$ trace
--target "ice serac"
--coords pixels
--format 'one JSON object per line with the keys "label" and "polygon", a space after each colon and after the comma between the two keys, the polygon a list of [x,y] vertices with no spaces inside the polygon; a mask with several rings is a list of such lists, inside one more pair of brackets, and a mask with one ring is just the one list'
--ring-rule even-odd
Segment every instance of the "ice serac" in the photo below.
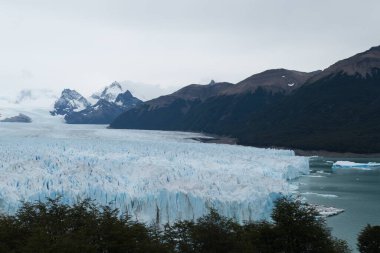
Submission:
{"label": "ice serac", "polygon": [[124,212],[128,212],[132,217],[145,222],[158,222],[162,224],[180,219],[194,219],[208,213],[210,207],[214,207],[222,214],[240,221],[268,218],[273,205],[273,201],[281,195],[290,193],[294,189],[288,180],[309,172],[308,158],[295,156],[293,151],[255,148],[233,145],[211,144],[199,143],[190,139],[202,135],[191,133],[123,130],[108,130],[100,126],[71,125],[39,126],[35,123],[31,129],[22,124],[11,128],[0,125],[1,146],[0,151],[0,207],[3,212],[16,212],[21,200],[43,200],[47,197],[62,196],[64,202],[73,203],[78,199],[91,198],[102,204],[110,204]]}

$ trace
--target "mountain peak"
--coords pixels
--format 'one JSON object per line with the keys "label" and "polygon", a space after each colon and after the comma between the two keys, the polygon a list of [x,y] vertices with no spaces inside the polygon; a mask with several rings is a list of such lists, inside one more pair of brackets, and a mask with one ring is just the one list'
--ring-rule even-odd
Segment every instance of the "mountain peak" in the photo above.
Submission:
{"label": "mountain peak", "polygon": [[368,51],[380,51],[380,44],[379,46],[375,46],[370,48]]}
{"label": "mountain peak", "polygon": [[116,99],[118,95],[124,92],[124,90],[122,86],[119,82],[115,81],[114,82],[107,86],[100,92],[95,93],[89,98],[92,104],[94,104],[101,99],[107,100],[109,102],[115,102]]}
{"label": "mountain peak", "polygon": [[142,103],[142,101],[137,98],[133,96],[129,90],[128,90],[123,93],[120,93],[116,98],[115,102],[116,104],[125,108],[129,108],[137,105]]}
{"label": "mountain peak", "polygon": [[310,78],[319,72],[303,72],[297,71],[280,68],[278,69],[273,69],[267,70],[257,74],[255,74],[238,83],[229,89],[224,93],[229,94],[234,94],[251,93],[256,91],[260,87],[266,90],[273,92],[288,92],[301,86]]}
{"label": "mountain peak", "polygon": [[371,48],[370,49],[352,56],[348,58],[341,60],[330,66],[324,70],[318,75],[312,78],[309,82],[313,82],[318,80],[329,76],[338,74],[343,73],[347,75],[352,76],[358,75],[362,77],[366,77],[367,75],[371,76],[374,69],[380,69],[380,46],[376,46]]}
{"label": "mountain peak", "polygon": [[53,115],[65,115],[70,112],[75,111],[79,111],[84,109],[91,105],[90,104],[81,94],[80,95],[77,91],[69,89],[64,89],[62,92],[61,97],[56,101],[54,105],[54,110],[50,113]]}
{"label": "mountain peak", "polygon": [[[114,119],[124,111],[131,108],[136,106],[142,103],[142,101],[136,98],[128,91],[118,93],[115,100],[109,98],[110,93],[105,93],[103,97],[101,97],[94,103],[82,111],[70,113],[65,116],[66,123],[77,124],[89,124],[87,123],[96,124],[107,124],[111,123]],[[111,89],[116,88],[111,85],[106,88]]]}
{"label": "mountain peak", "polygon": [[121,90],[122,90],[122,87],[120,83],[116,81],[115,81],[109,86],[107,87],[112,88],[117,88]]}
{"label": "mountain peak", "polygon": [[125,96],[128,96],[133,97],[132,93],[128,90],[127,89],[124,93]]}
{"label": "mountain peak", "polygon": [[62,95],[81,95],[75,90],[74,90],[66,88],[66,90],[65,88],[62,92]]}

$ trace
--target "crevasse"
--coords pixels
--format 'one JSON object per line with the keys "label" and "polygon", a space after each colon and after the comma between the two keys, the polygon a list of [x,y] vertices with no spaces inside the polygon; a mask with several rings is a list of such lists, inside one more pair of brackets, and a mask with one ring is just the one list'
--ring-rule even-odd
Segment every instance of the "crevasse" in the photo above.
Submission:
{"label": "crevasse", "polygon": [[73,203],[79,199],[90,198],[103,205],[109,204],[129,214],[133,218],[143,222],[157,222],[162,224],[180,219],[195,219],[207,213],[211,206],[221,213],[238,221],[264,219],[268,217],[273,206],[273,201],[281,195],[290,193],[292,188],[288,181],[309,172],[308,158],[295,156],[293,151],[285,150],[262,149],[232,145],[198,143],[189,138],[200,136],[193,133],[125,130],[109,130],[102,126],[42,125],[34,124],[26,126],[19,124],[13,125],[3,123],[0,127],[0,211],[11,214],[16,211],[22,200],[32,201],[44,200],[48,197],[61,196],[64,202]]}

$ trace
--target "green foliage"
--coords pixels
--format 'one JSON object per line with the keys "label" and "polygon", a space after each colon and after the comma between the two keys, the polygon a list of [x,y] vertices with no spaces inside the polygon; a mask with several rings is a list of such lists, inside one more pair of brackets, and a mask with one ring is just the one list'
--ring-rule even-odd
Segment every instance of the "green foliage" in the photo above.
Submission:
{"label": "green foliage", "polygon": [[206,253],[229,252],[240,252],[240,245],[241,241],[239,237],[241,226],[232,220],[221,216],[213,209],[211,209],[209,214],[198,219],[196,223],[189,221],[178,221],[172,226],[169,225],[165,226],[165,237],[167,241],[177,253],[178,252],[188,253],[193,252]]}
{"label": "green foliage", "polygon": [[220,215],[212,208],[209,214],[194,221],[178,221],[173,224],[166,224],[162,230],[158,225],[150,226],[133,221],[128,215],[120,215],[119,210],[104,206],[99,206],[88,200],[83,201],[71,206],[61,203],[60,199],[48,199],[46,203],[39,202],[33,203],[24,203],[18,212],[13,216],[0,216],[0,252],[15,253],[33,252],[50,253],[78,253],[115,253],[123,252],[134,253],[146,252],[161,253],[249,253],[298,252],[341,253],[349,252],[345,242],[332,238],[330,232],[324,225],[324,221],[317,217],[315,210],[299,202],[288,199],[279,199],[272,214],[273,222],[252,222],[241,225],[232,220]]}
{"label": "green foliage", "polygon": [[360,233],[358,237],[358,248],[361,253],[380,253],[380,226],[373,226],[367,225]]}
{"label": "green foliage", "polygon": [[276,243],[287,252],[291,253],[306,252],[313,252],[317,253],[330,252],[347,252],[335,247],[342,244],[332,237],[330,232],[326,225],[324,220],[318,217],[318,214],[314,208],[303,204],[299,201],[294,201],[284,198],[278,200],[272,215],[277,233]]}
{"label": "green foliage", "polygon": [[87,200],[81,202],[71,207],[60,202],[60,199],[49,199],[46,203],[39,202],[33,203],[24,203],[15,216],[4,216],[0,217],[0,252],[15,252],[68,253],[99,252],[103,253],[134,252],[138,253],[147,252],[166,252],[163,245],[154,238],[150,237],[150,230],[143,224],[133,221],[127,216],[119,216],[119,211],[110,207],[98,206],[91,201]]}

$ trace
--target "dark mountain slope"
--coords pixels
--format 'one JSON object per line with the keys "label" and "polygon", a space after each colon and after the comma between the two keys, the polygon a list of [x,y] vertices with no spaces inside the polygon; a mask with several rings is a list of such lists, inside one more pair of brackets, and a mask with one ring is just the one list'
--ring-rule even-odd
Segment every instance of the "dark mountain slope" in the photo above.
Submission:
{"label": "dark mountain slope", "polygon": [[223,93],[228,95],[232,95],[248,93],[254,93],[259,87],[264,89],[264,90],[272,92],[272,93],[281,92],[289,93],[299,88],[308,80],[312,77],[321,72],[322,71],[317,71],[309,73],[291,70],[281,69],[271,69],[252,76],[242,81],[231,87],[224,92]]}
{"label": "dark mountain slope", "polygon": [[152,106],[148,104],[143,104],[135,108],[130,109],[125,112],[118,117],[111,123],[110,127],[115,128],[124,129],[122,128],[135,129],[158,130],[188,130],[186,129],[182,129],[182,123],[184,119],[189,108],[191,108],[198,103],[200,103],[200,100],[186,100],[179,98],[172,100],[169,106],[159,106],[152,108]]}
{"label": "dark mountain slope", "polygon": [[193,84],[185,87],[170,95],[164,96],[148,101],[141,105],[131,109],[122,114],[111,123],[111,128],[126,128],[145,129],[168,130],[189,130],[184,124],[184,121],[188,113],[196,106],[211,97],[219,95],[222,92],[233,85],[229,83],[215,83],[213,82],[208,85],[203,85]]}
{"label": "dark mountain slope", "polygon": [[94,106],[90,106],[82,111],[76,112],[74,111],[70,113],[65,115],[65,119],[66,123],[71,124],[108,124],[124,111],[122,107],[116,105],[101,98]]}
{"label": "dark mountain slope", "polygon": [[373,47],[366,51],[355,55],[346,59],[337,62],[321,72],[317,75],[316,75],[307,82],[312,83],[320,79],[324,78],[328,76],[335,75],[339,73],[343,73],[352,76],[358,75],[363,77],[367,77],[367,76],[372,74],[372,70],[380,67],[380,46],[376,46],[378,47]]}
{"label": "dark mountain slope", "polygon": [[342,72],[324,78],[302,88],[276,105],[267,108],[250,119],[250,124],[242,128],[235,133],[241,144],[260,146],[277,146],[310,150],[323,150],[341,152],[372,153],[380,152],[380,69],[373,69],[370,75],[363,77],[359,75],[350,76]]}
{"label": "dark mountain slope", "polygon": [[338,62],[323,71],[308,73],[280,69],[266,71],[253,76],[235,85],[227,85],[214,93],[202,93],[207,95],[202,97],[195,89],[204,89],[201,87],[189,86],[171,95],[148,102],[121,115],[110,126],[114,128],[126,128],[199,131],[237,137],[240,144],[268,147],[272,146],[310,150],[322,150],[342,152],[371,153],[380,152],[380,47],[374,47],[369,50]]}
{"label": "dark mountain slope", "polygon": [[189,112],[181,125],[181,129],[196,131],[200,131],[225,135],[233,135],[242,125],[246,125],[253,116],[259,113],[265,108],[270,105],[276,103],[286,95],[282,92],[273,93],[260,87],[255,92],[236,95],[232,95],[216,96],[194,106]]}
{"label": "dark mountain slope", "polygon": [[266,108],[259,114],[255,115],[250,119],[250,123],[233,134],[239,137],[240,143],[249,145],[264,146],[278,146],[311,150],[324,150],[342,152],[373,153],[380,152],[380,47],[375,47],[334,64],[310,79],[306,84],[295,92],[278,103]]}
{"label": "dark mountain slope", "polygon": [[[198,131],[222,134],[230,134],[235,127],[239,128],[243,124],[255,113],[259,112],[262,108],[274,103],[287,94],[303,85],[307,78],[312,76],[316,73],[306,73],[281,69],[276,69],[263,72],[255,75],[235,85],[228,83],[215,83],[213,82],[208,85],[189,85],[170,95],[161,97],[147,102],[140,106],[127,111],[116,119],[111,125],[112,128],[131,128],[144,129]],[[263,86],[259,86],[259,82],[263,82]]]}
{"label": "dark mountain slope", "polygon": [[193,101],[196,100],[204,101],[211,97],[220,95],[228,89],[234,85],[227,82],[215,83],[213,80],[209,85],[192,84],[187,86],[169,95],[163,96],[146,102],[145,104],[149,105],[151,109],[159,107],[163,107],[169,105],[178,99],[179,100]]}

